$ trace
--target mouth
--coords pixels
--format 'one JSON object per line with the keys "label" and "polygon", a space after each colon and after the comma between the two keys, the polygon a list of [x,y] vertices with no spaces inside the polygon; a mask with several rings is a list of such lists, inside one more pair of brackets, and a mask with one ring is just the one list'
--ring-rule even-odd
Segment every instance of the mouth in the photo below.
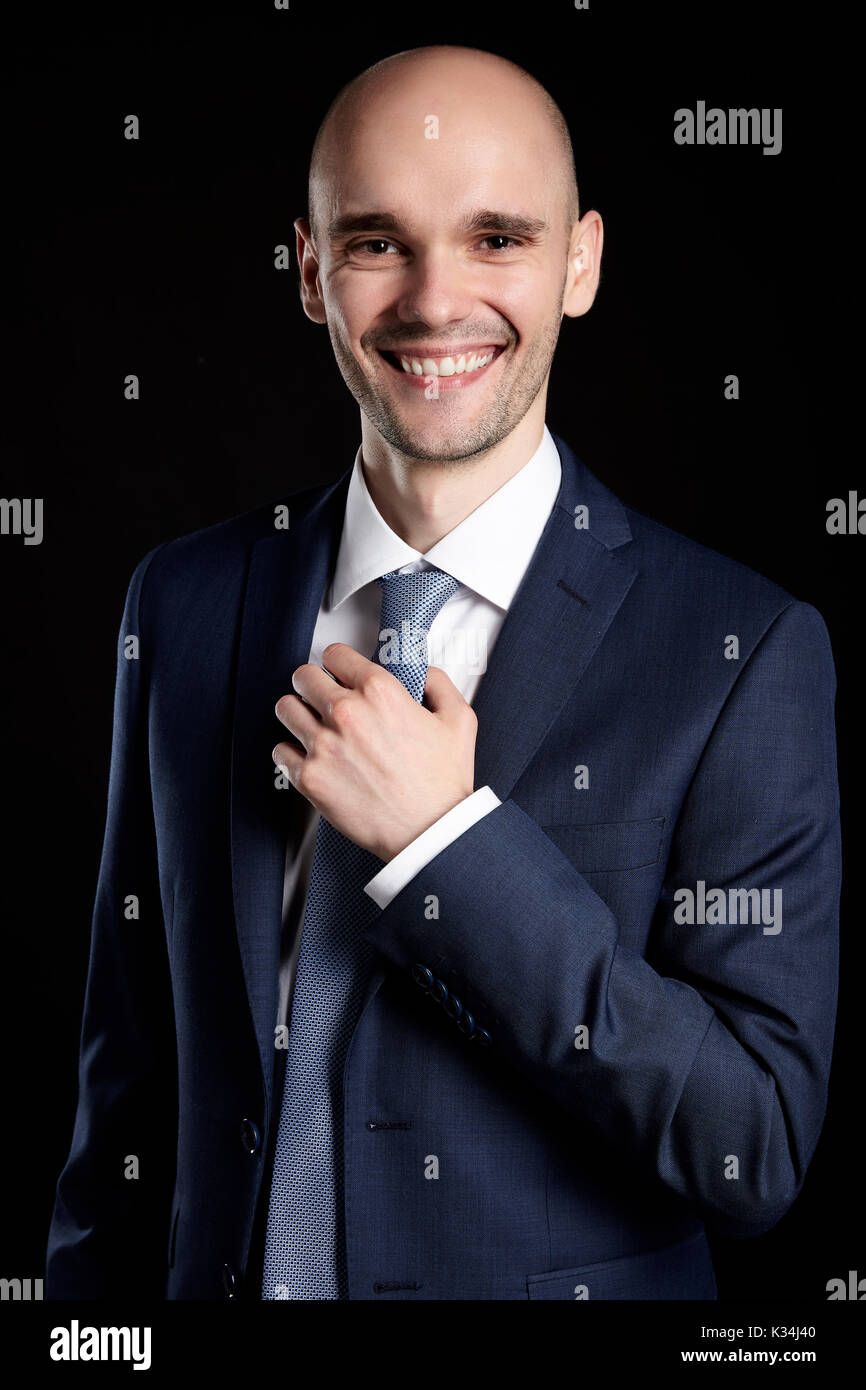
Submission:
{"label": "mouth", "polygon": [[395,373],[403,378],[405,386],[426,391],[434,377],[438,391],[464,389],[473,384],[487,374],[507,348],[501,344],[488,344],[468,350],[447,352],[441,351],[430,352],[403,350],[379,350],[379,355]]}

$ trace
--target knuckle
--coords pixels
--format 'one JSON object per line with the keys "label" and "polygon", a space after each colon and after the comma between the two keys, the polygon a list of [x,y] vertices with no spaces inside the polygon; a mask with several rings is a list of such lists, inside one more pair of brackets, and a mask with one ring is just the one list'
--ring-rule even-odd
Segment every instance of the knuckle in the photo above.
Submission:
{"label": "knuckle", "polygon": [[339,731],[343,731],[353,727],[355,720],[355,714],[352,701],[347,696],[339,696],[331,702],[330,714],[333,726]]}
{"label": "knuckle", "polygon": [[312,756],[308,754],[298,766],[295,778],[295,787],[306,796],[315,797],[319,785],[318,764]]}
{"label": "knuckle", "polygon": [[365,693],[379,700],[388,694],[390,684],[387,673],[383,670],[374,668],[365,678],[364,688]]}
{"label": "knuckle", "polygon": [[334,732],[323,726],[317,730],[314,743],[311,744],[311,749],[317,758],[322,759],[332,758],[339,752],[339,741]]}

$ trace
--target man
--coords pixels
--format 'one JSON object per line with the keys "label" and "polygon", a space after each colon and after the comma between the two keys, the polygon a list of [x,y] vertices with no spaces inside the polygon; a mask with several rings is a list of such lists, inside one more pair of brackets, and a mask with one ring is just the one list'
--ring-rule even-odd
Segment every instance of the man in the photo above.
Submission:
{"label": "man", "polygon": [[47,1296],[290,1299],[713,1299],[717,1293],[705,1230],[747,1237],[770,1229],[797,1197],[823,1122],[836,1007],[839,838],[830,646],[820,614],[770,582],[625,508],[544,424],[548,378],[561,321],[589,310],[598,284],[603,226],[595,210],[580,214],[568,131],[547,93],[519,67],[480,51],[440,45],[392,56],[340,92],[317,137],[310,172],[310,219],[296,222],[304,312],[329,330],[339,368],[361,409],[361,449],[340,481],[154,549],[135,570],[121,629],[109,803],[82,1033],[79,1107],[71,1153],[60,1179],[48,1250]]}

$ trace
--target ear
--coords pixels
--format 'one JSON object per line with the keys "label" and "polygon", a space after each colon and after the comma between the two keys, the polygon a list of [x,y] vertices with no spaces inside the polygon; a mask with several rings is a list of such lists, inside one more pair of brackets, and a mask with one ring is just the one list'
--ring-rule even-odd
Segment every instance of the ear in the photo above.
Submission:
{"label": "ear", "polygon": [[294,223],[296,234],[296,247],[300,272],[300,291],[303,310],[311,320],[320,324],[326,324],[326,317],[318,271],[319,264],[310,226],[308,220],[299,218]]}
{"label": "ear", "polygon": [[572,230],[569,245],[569,265],[563,301],[562,313],[570,317],[577,317],[586,313],[593,303],[599,282],[603,239],[603,226],[601,216],[592,209],[584,215]]}

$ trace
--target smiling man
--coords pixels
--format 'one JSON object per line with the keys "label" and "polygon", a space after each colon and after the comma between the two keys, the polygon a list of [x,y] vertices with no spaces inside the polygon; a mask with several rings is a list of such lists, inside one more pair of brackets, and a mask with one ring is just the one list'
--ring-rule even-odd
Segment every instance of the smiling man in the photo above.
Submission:
{"label": "smiling man", "polygon": [[590,309],[598,286],[603,223],[580,209],[568,130],[554,102],[529,74],[494,54],[442,45],[388,57],[338,93],[311,156],[309,218],[296,221],[303,310],[329,331],[338,367],[360,408],[361,447],[339,481],[154,549],[135,570],[121,627],[109,802],[81,1042],[80,1095],[71,1153],[59,1181],[48,1251],[48,1297],[105,1297],[115,1289],[174,1299],[714,1299],[707,1229],[744,1237],[768,1230],[795,1201],[823,1124],[836,1007],[839,840],[831,650],[820,614],[769,581],[623,506],[544,423],[548,380],[561,323]]}

